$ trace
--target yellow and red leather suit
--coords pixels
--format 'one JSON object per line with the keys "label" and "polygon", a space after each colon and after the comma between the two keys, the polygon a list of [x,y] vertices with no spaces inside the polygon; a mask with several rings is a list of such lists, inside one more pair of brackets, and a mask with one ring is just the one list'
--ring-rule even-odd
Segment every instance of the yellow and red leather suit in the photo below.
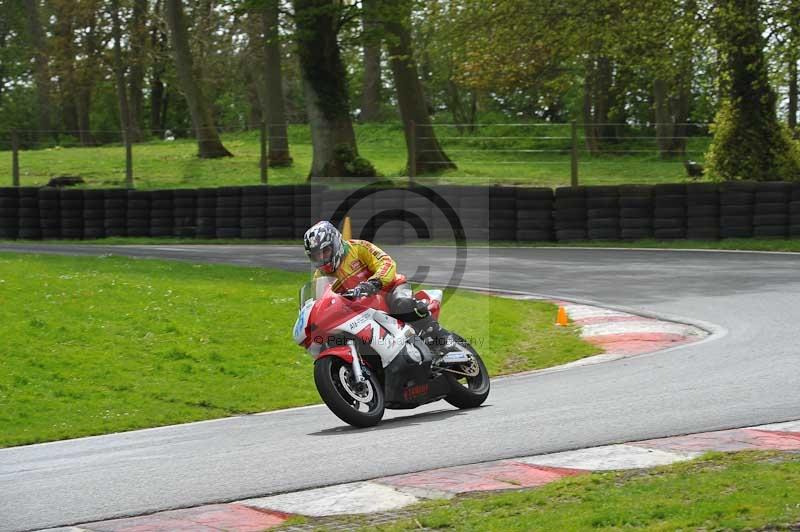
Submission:
{"label": "yellow and red leather suit", "polygon": [[[332,287],[334,291],[339,292],[355,288],[359,283],[374,279],[380,280],[382,290],[391,290],[398,281],[405,281],[404,277],[397,275],[395,261],[384,251],[370,242],[363,240],[344,240],[344,254],[340,263],[333,275],[337,278]],[[326,275],[317,269],[314,274],[314,278]]]}

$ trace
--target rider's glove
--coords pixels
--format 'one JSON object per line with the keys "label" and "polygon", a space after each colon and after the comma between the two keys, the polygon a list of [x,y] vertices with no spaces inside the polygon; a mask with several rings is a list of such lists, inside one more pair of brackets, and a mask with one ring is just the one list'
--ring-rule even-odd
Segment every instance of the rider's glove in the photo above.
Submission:
{"label": "rider's glove", "polygon": [[371,279],[361,283],[355,288],[356,296],[359,297],[364,297],[368,296],[373,295],[378,292],[381,287],[380,281],[376,279]]}

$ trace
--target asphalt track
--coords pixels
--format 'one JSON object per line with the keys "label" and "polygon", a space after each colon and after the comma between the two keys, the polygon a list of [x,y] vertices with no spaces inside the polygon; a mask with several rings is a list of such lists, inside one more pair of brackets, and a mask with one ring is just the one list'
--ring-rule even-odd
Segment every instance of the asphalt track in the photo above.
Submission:
{"label": "asphalt track", "polygon": [[[800,256],[785,254],[616,250],[470,248],[462,285],[538,293],[652,313],[702,325],[715,333],[706,341],[653,354],[596,365],[495,380],[487,405],[475,411],[458,411],[441,402],[418,410],[394,412],[377,428],[362,430],[346,428],[325,407],[312,407],[170,427],[0,450],[0,530],[22,530],[57,526],[250,497],[426,469],[644,439],[800,419],[800,351],[797,325],[800,320]],[[128,246],[124,247],[4,245],[0,250],[107,254],[307,269],[301,249],[283,246]],[[453,276],[453,249],[386,246],[406,273],[427,265],[429,282],[446,283]]]}

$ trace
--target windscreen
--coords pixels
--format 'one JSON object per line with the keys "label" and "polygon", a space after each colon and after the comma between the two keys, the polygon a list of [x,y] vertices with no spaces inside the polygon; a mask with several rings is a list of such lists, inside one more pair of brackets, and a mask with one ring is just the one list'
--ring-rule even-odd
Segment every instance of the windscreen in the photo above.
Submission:
{"label": "windscreen", "polygon": [[314,301],[320,298],[324,293],[328,286],[332,284],[336,279],[332,277],[324,277],[326,276],[313,279],[307,283],[301,288],[299,298],[299,307],[303,307],[308,301]]}

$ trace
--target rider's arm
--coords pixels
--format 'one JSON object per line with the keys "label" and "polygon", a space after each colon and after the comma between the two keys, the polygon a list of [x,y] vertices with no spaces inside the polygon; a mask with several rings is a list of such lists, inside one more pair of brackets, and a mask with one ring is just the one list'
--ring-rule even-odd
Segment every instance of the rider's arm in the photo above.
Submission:
{"label": "rider's arm", "polygon": [[358,254],[358,258],[367,265],[372,274],[369,280],[376,280],[380,282],[381,287],[385,287],[394,281],[396,273],[396,263],[390,256],[378,247],[368,241],[356,240],[351,243],[356,247]]}

